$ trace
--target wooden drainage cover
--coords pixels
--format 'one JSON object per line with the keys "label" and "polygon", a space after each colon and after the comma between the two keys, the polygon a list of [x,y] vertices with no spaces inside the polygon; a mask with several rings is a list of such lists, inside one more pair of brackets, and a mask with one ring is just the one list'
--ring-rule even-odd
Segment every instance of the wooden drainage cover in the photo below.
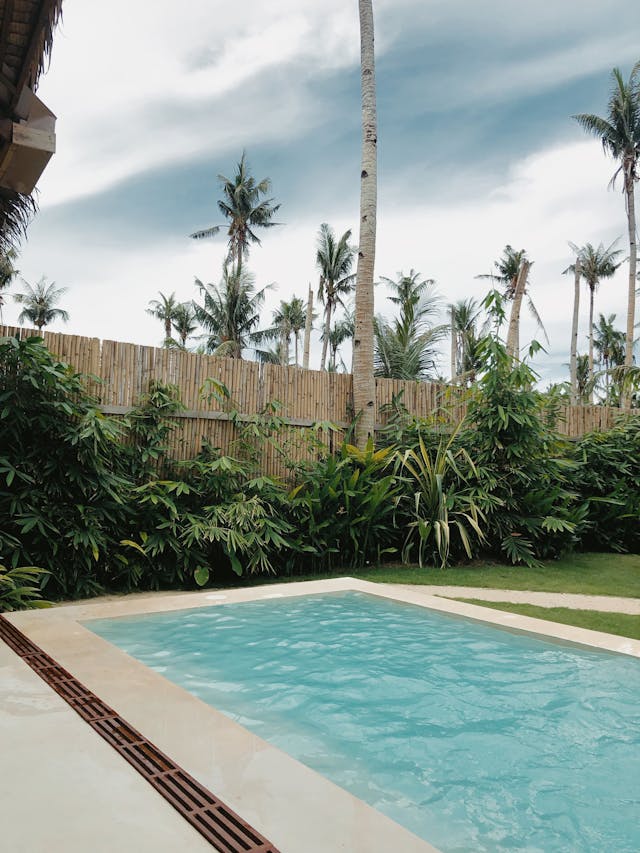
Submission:
{"label": "wooden drainage cover", "polygon": [[20,657],[141,775],[220,853],[280,853],[273,845],[128,723],[4,617],[0,615],[0,638]]}

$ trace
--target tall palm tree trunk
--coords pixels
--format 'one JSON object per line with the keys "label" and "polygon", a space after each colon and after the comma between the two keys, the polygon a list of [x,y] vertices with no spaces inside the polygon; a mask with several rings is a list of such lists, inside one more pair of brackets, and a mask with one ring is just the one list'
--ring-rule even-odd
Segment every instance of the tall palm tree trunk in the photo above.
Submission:
{"label": "tall palm tree trunk", "polygon": [[330,331],[332,308],[332,302],[328,295],[325,310],[325,318],[321,359],[321,370],[327,370],[326,363],[329,339]]}
{"label": "tall palm tree trunk", "polygon": [[[590,285],[590,297],[589,320],[589,344],[588,367],[588,373],[589,387],[593,389],[594,371],[594,353],[593,330],[594,299],[595,293],[595,288]],[[593,391],[590,392],[591,402],[593,402]]]}
{"label": "tall palm tree trunk", "polygon": [[307,309],[306,316],[304,342],[303,361],[303,369],[309,369],[310,345],[311,333],[313,314],[313,291],[310,285],[309,286]]}
{"label": "tall palm tree trunk", "polygon": [[373,338],[374,292],[373,282],[375,258],[377,201],[377,129],[373,13],[372,0],[359,0],[361,52],[362,142],[362,155],[360,209],[360,230],[356,285],[355,316],[355,330],[353,346],[353,378],[354,410],[359,417],[356,426],[356,444],[362,449],[370,436],[374,436],[375,418],[375,384],[373,364]]}
{"label": "tall palm tree trunk", "polygon": [[450,360],[451,376],[451,380],[452,384],[456,384],[457,374],[456,362],[457,352],[457,336],[455,318],[455,309],[453,303],[450,307],[450,324],[451,346]]}
{"label": "tall palm tree trunk", "polygon": [[625,193],[627,201],[627,212],[630,256],[629,257],[629,277],[627,319],[625,349],[625,372],[623,390],[620,401],[621,407],[631,407],[631,394],[627,371],[633,364],[633,352],[635,317],[635,299],[637,283],[636,278],[636,260],[637,256],[634,185],[634,162],[625,163]]}
{"label": "tall palm tree trunk", "polygon": [[577,405],[578,401],[577,368],[577,344],[579,313],[580,287],[581,271],[579,258],[576,257],[574,279],[574,299],[572,325],[570,359],[570,371],[571,405]]}
{"label": "tall palm tree trunk", "polygon": [[524,260],[522,263],[515,286],[508,331],[506,347],[507,353],[512,360],[516,360],[519,356],[519,325],[522,301],[525,293],[530,265],[530,261]]}

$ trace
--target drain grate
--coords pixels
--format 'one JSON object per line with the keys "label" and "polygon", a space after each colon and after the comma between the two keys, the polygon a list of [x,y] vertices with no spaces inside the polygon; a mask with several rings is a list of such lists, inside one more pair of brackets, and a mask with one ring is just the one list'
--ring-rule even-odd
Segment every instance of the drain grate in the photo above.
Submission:
{"label": "drain grate", "polygon": [[275,847],[121,717],[10,622],[0,615],[0,638],[14,651],[108,743],[135,769],[220,853],[279,853]]}

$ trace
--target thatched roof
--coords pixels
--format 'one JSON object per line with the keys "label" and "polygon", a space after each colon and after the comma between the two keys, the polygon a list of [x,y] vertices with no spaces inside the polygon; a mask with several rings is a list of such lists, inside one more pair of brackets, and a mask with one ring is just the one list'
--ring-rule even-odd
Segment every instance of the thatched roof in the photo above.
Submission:
{"label": "thatched roof", "polygon": [[[61,15],[62,0],[0,0],[0,123],[6,121],[12,122],[21,119],[16,113],[19,100],[26,86],[35,91],[39,77],[45,66],[51,51],[54,29]],[[20,239],[35,208],[35,203],[33,199],[5,186],[0,186],[0,253]],[[4,157],[9,143],[5,141],[0,146],[0,161]]]}

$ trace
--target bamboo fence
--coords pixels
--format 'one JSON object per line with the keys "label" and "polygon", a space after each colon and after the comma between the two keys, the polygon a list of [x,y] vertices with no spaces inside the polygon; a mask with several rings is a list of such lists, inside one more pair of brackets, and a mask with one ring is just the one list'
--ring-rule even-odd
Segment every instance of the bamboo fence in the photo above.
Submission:
{"label": "bamboo fence", "polygon": [[[181,351],[44,331],[41,335],[50,351],[86,377],[88,390],[97,397],[104,412],[119,417],[126,415],[148,389],[153,380],[176,386],[185,411],[175,418],[169,450],[176,458],[192,459],[206,442],[227,452],[238,438],[239,425],[275,401],[279,404],[276,414],[286,422],[278,437],[279,447],[285,445],[290,458],[299,461],[313,454],[308,439],[313,431],[331,449],[338,447],[353,416],[352,375],[321,372]],[[448,384],[384,379],[376,379],[376,429],[383,428],[392,402],[399,397],[409,413],[418,417],[433,417],[449,423],[457,423],[465,416],[466,407],[461,389]],[[559,430],[570,438],[576,438],[589,431],[610,429],[621,409],[592,405],[561,407]],[[263,471],[280,476],[285,473],[278,444],[267,443],[264,448]],[[0,326],[0,336],[28,337],[40,333],[20,327]],[[230,394],[227,401],[209,393],[208,379],[223,384]],[[317,430],[322,422],[335,425],[331,430]]]}

